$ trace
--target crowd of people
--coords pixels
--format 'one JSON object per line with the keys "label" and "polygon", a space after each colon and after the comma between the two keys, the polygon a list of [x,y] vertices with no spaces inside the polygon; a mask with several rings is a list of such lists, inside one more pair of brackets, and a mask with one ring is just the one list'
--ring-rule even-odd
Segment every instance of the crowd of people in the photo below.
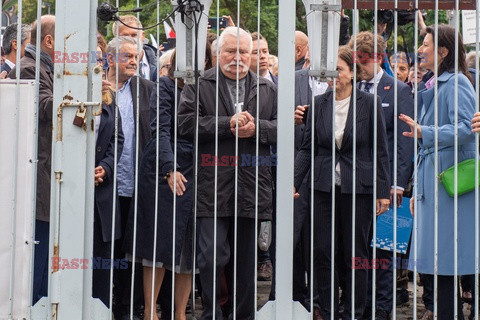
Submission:
{"label": "crowd of people", "polygon": [[[95,152],[94,257],[109,259],[113,246],[114,257],[128,261],[127,268],[116,268],[110,285],[110,269],[94,269],[92,295],[110,308],[109,286],[113,285],[113,311],[116,319],[129,319],[132,312],[138,318],[157,319],[159,302],[162,317],[168,318],[173,309],[176,320],[185,319],[192,288],[192,274],[198,273],[196,286],[203,306],[202,319],[229,319],[235,310],[237,319],[253,319],[256,311],[255,279],[275,281],[275,207],[276,162],[241,164],[238,157],[276,158],[278,59],[269,53],[268,42],[259,32],[250,33],[230,23],[217,37],[213,32],[208,35],[203,73],[197,87],[175,76],[176,49],[164,52],[146,43],[141,23],[135,16],[125,15],[111,27],[114,37],[107,45],[102,35],[98,35],[99,64],[105,72],[102,88],[103,112],[95,118],[96,145]],[[376,269],[376,292],[372,292],[372,274],[366,267],[355,270],[354,287],[352,280],[352,257],[371,261],[374,255],[371,243],[375,216],[403,203],[403,197],[412,194],[413,169],[417,169],[410,209],[418,224],[417,237],[412,237],[410,247],[417,247],[417,267],[424,288],[423,299],[426,309],[421,320],[433,319],[434,301],[433,271],[438,270],[438,319],[454,319],[454,274],[462,275],[463,293],[467,292],[475,271],[475,199],[473,191],[458,197],[458,249],[454,248],[454,200],[439,183],[437,199],[434,189],[435,175],[454,165],[456,152],[459,161],[476,158],[475,132],[480,132],[480,113],[475,113],[476,94],[473,85],[476,57],[468,59],[460,36],[456,48],[455,29],[448,26],[424,27],[418,62],[404,52],[396,52],[387,59],[375,54],[386,52],[385,38],[365,30],[351,37],[348,33],[348,18],[342,15],[337,66],[338,78],[327,83],[309,75],[310,59],[308,36],[299,30],[295,34],[295,104],[292,108],[292,119],[295,123],[293,298],[312,312],[315,319],[344,319],[370,319],[374,310],[376,319],[390,319],[395,294],[397,302],[405,302],[406,286],[399,286],[394,293],[394,267]],[[16,76],[16,52],[20,50],[20,79],[35,79],[36,51],[40,50],[40,78],[37,188],[33,304],[48,293],[48,250],[50,203],[55,16],[47,15],[30,25],[21,25],[21,44],[17,43],[17,24],[12,24],[5,30],[2,47],[4,59],[0,72],[0,78]],[[273,223],[272,245],[266,250],[256,249],[258,238],[256,221]],[[375,258],[393,260],[394,252],[376,249]],[[435,256],[434,217],[438,217],[438,257]],[[221,158],[212,165],[204,165],[205,156]],[[459,320],[463,318],[462,304],[458,303]],[[41,26],[40,43],[36,43],[39,22]],[[276,299],[273,284],[269,299]],[[135,265],[136,270],[132,288],[132,269]],[[114,110],[118,109],[118,131]],[[408,273],[398,270],[397,278]],[[311,235],[310,214],[314,216]],[[454,266],[454,253],[458,258],[458,265]],[[414,118],[416,99],[418,118]]]}

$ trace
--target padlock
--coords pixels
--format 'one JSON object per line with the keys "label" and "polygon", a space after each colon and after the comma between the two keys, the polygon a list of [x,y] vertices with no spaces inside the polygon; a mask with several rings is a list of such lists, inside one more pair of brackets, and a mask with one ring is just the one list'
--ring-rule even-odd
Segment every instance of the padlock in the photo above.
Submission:
{"label": "padlock", "polygon": [[81,128],[82,128],[85,122],[86,116],[86,107],[82,106],[79,106],[75,115],[75,117],[73,121],[73,125],[77,126]]}

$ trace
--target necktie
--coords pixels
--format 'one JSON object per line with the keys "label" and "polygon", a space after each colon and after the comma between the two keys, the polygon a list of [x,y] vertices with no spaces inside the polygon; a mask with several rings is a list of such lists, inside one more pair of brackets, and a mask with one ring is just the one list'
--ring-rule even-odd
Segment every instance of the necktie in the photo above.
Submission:
{"label": "necktie", "polygon": [[144,62],[142,61],[140,61],[139,68],[140,68],[139,73],[141,78],[145,78],[144,70],[143,66],[144,68]]}
{"label": "necktie", "polygon": [[368,82],[364,84],[364,86],[363,91],[368,92],[370,92],[370,90],[374,84],[375,83],[373,83]]}

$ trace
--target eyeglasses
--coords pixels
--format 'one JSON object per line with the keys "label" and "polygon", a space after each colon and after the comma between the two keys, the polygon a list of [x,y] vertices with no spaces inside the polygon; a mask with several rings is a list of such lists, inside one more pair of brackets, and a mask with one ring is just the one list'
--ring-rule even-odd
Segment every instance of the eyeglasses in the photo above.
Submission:
{"label": "eyeglasses", "polygon": [[161,68],[161,69],[166,68],[168,69],[170,66],[170,64],[164,64]]}

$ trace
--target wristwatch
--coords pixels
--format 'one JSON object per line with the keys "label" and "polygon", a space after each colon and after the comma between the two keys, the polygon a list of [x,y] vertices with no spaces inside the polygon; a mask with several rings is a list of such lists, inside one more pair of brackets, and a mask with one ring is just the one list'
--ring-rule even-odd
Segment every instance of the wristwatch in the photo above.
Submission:
{"label": "wristwatch", "polygon": [[168,180],[168,179],[172,173],[174,171],[170,171],[166,173],[164,177],[164,180]]}

